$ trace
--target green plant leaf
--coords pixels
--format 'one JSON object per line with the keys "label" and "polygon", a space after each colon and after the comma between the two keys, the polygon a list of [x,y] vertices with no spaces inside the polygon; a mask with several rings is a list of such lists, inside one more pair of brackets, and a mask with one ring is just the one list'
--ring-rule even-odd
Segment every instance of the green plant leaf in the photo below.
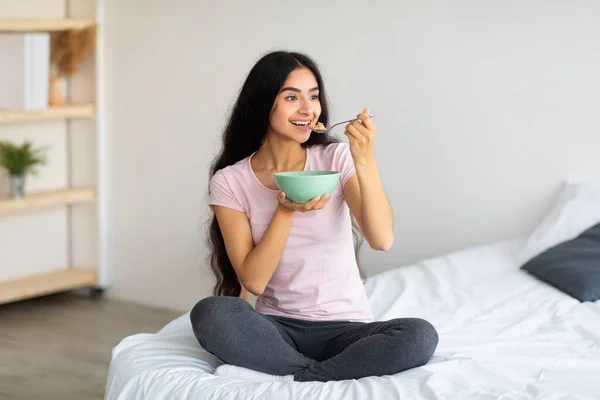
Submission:
{"label": "green plant leaf", "polygon": [[0,141],[0,165],[7,169],[10,175],[30,174],[34,175],[38,173],[37,167],[46,164],[47,161],[45,153],[46,149],[45,147],[37,147],[36,149],[30,141],[26,141],[20,146],[7,141]]}

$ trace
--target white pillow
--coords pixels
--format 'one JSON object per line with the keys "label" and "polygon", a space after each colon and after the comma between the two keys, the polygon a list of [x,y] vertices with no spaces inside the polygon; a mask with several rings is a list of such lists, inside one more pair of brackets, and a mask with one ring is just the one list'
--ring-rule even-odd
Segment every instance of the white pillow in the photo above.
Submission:
{"label": "white pillow", "polygon": [[582,182],[565,182],[561,192],[547,215],[532,233],[522,250],[517,255],[517,262],[521,265],[555,245],[574,238],[600,221],[600,185]]}

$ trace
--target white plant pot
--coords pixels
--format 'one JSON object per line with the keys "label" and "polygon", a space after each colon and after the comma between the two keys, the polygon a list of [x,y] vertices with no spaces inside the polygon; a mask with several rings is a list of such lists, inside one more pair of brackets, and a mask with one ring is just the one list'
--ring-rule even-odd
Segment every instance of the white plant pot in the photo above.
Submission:
{"label": "white plant pot", "polygon": [[11,175],[11,188],[10,193],[13,198],[23,198],[25,194],[25,174],[19,174],[15,175]]}

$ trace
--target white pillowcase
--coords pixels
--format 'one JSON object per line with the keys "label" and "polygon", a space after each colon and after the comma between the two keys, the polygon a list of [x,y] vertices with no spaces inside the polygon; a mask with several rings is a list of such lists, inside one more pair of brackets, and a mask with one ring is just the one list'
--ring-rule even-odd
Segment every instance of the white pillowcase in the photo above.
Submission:
{"label": "white pillowcase", "polygon": [[574,238],[600,221],[600,185],[583,182],[565,182],[561,192],[547,215],[537,227],[527,241],[524,247],[517,255],[517,262],[521,265],[550,248],[563,242]]}

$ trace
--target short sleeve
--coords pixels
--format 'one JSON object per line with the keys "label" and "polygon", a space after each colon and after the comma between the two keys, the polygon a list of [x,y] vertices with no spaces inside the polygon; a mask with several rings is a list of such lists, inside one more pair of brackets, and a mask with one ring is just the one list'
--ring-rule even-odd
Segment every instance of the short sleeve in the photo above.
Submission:
{"label": "short sleeve", "polygon": [[213,205],[222,206],[244,212],[246,212],[241,202],[239,201],[231,187],[224,172],[221,170],[215,173],[212,178],[209,186],[210,188],[209,205]]}
{"label": "short sleeve", "polygon": [[335,169],[340,172],[340,182],[343,188],[347,182],[356,172],[354,162],[350,150],[348,143],[339,143],[335,151],[334,164]]}

